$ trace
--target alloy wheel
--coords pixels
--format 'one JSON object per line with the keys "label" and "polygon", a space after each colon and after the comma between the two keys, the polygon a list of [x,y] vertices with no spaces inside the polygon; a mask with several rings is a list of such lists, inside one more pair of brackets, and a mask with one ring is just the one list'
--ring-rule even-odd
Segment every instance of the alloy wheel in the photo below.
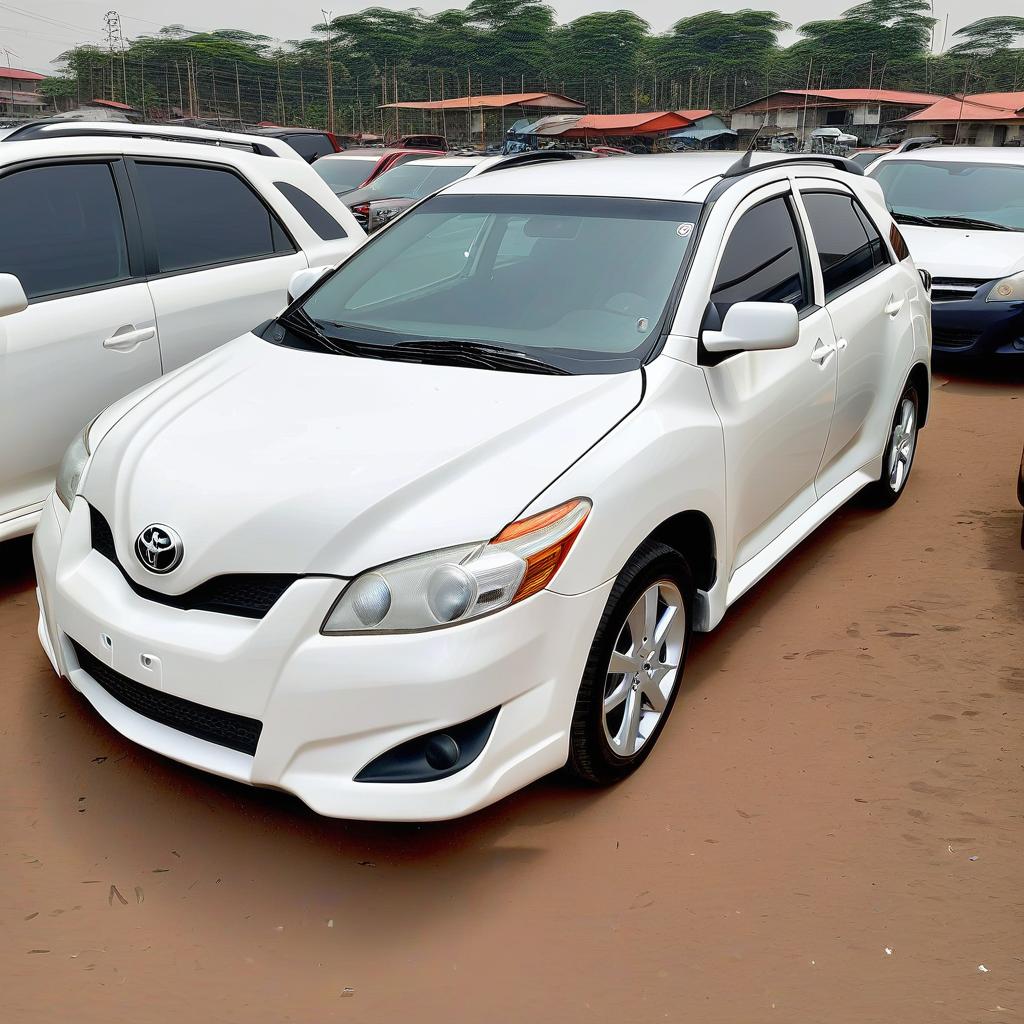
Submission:
{"label": "alloy wheel", "polygon": [[686,639],[686,613],[682,596],[677,586],[669,580],[660,580],[647,588],[632,607],[618,634],[607,668],[603,700],[602,719],[605,737],[613,752],[620,757],[630,757],[638,751],[652,734],[666,709],[677,682]]}
{"label": "alloy wheel", "polygon": [[891,436],[888,460],[889,474],[889,486],[894,493],[898,493],[902,488],[908,476],[916,441],[916,430],[917,422],[915,405],[911,398],[905,396],[901,403],[898,417]]}

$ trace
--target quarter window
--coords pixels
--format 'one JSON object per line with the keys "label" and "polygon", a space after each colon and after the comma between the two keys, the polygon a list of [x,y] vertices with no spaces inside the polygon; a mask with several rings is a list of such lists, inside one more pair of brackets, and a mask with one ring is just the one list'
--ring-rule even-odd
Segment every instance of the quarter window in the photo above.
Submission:
{"label": "quarter window", "polygon": [[334,147],[326,134],[312,133],[295,133],[283,136],[283,140],[309,162],[311,163],[321,156],[335,152]]}
{"label": "quarter window", "polygon": [[61,293],[105,286],[131,278],[123,219],[110,167],[105,163],[84,163],[38,167],[15,172],[0,178],[0,272],[17,275],[29,300]]}
{"label": "quarter window", "polygon": [[888,253],[878,232],[852,196],[823,192],[804,194],[803,198],[821,264],[826,302],[888,263]]}
{"label": "quarter window", "polygon": [[242,180],[230,171],[207,167],[139,162],[135,166],[136,182],[141,191],[141,200],[155,242],[159,272],[166,273],[247,260],[294,250],[281,226],[265,205]]}
{"label": "quarter window", "polygon": [[743,214],[733,230],[726,245],[710,299],[722,316],[731,304],[742,301],[788,302],[800,310],[809,305],[804,258],[789,199],[783,195],[765,201]]}
{"label": "quarter window", "polygon": [[346,238],[347,233],[340,223],[320,204],[300,188],[286,182],[275,182],[276,186],[314,232],[323,240],[332,240]]}

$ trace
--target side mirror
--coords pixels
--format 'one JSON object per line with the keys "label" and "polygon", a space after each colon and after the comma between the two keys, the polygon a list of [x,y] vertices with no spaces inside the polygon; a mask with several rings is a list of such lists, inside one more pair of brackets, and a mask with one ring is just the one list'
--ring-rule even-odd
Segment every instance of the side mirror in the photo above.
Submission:
{"label": "side mirror", "polygon": [[313,267],[301,270],[293,274],[289,281],[287,290],[289,302],[295,301],[310,290],[324,274],[328,273],[333,267]]}
{"label": "side mirror", "polygon": [[14,274],[0,274],[0,317],[17,313],[27,309],[28,301],[21,282]]}
{"label": "side mirror", "polygon": [[796,308],[788,303],[752,302],[736,302],[727,311],[720,331],[704,331],[701,339],[707,351],[717,353],[785,349],[796,345],[799,339],[799,321]]}

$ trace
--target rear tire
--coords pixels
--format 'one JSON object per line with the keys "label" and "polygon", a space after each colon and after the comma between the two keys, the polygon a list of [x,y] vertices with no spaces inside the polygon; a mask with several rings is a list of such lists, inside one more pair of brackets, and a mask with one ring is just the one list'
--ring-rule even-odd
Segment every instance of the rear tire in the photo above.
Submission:
{"label": "rear tire", "polygon": [[657,542],[647,542],[631,557],[614,584],[593,641],[574,710],[567,767],[574,777],[596,785],[608,785],[623,779],[637,769],[649,755],[675,703],[690,638],[694,589],[692,574],[684,558],[672,548]]}
{"label": "rear tire", "polygon": [[901,394],[886,442],[880,478],[863,490],[863,494],[867,503],[877,508],[891,507],[899,499],[906,487],[917,449],[920,397],[915,384],[908,382]]}

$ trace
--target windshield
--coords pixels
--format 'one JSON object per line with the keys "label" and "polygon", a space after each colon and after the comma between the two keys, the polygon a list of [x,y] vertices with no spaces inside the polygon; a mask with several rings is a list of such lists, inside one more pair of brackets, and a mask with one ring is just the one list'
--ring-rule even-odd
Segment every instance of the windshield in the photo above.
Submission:
{"label": "windshield", "polygon": [[411,160],[387,171],[346,199],[349,204],[384,199],[408,198],[417,199],[428,195],[461,178],[472,169],[472,165],[464,163],[441,164],[431,164],[415,160]]}
{"label": "windshield", "polygon": [[611,372],[637,366],[654,341],[692,235],[700,205],[682,202],[588,197],[460,195],[443,194],[426,201],[359,250],[303,304],[303,312],[332,337],[386,346],[406,342],[472,342],[543,358],[573,372]]}
{"label": "windshield", "polygon": [[957,217],[989,222],[1002,229],[1024,230],[1024,166],[1009,164],[926,161],[922,160],[893,160],[880,162],[870,173],[881,183],[890,210],[895,214],[904,214],[916,217]]}
{"label": "windshield", "polygon": [[329,158],[316,160],[312,166],[336,194],[349,191],[359,187],[372,172],[379,159],[375,157],[368,158]]}

